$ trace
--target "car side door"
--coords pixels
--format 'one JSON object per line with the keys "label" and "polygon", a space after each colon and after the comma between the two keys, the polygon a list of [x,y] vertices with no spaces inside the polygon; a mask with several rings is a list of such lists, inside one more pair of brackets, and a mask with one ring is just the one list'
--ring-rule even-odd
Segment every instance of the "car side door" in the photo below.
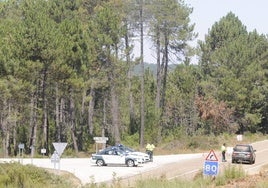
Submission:
{"label": "car side door", "polygon": [[125,164],[125,155],[121,152],[119,151],[121,150],[114,150],[113,154],[113,158],[112,161],[113,159],[113,164]]}
{"label": "car side door", "polygon": [[105,163],[108,164],[112,164],[113,162],[113,150],[111,149],[106,149],[104,153],[102,153],[102,157]]}
{"label": "car side door", "polygon": [[103,156],[103,157],[105,161],[106,164],[125,164],[125,155],[121,155],[121,153],[116,150],[112,149],[108,151]]}

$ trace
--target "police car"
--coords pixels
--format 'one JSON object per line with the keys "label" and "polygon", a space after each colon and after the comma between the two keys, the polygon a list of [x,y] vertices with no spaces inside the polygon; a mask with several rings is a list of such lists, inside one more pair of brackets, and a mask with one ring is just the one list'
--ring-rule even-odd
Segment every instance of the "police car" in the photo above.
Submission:
{"label": "police car", "polygon": [[141,157],[143,160],[143,162],[149,162],[150,160],[150,156],[146,153],[141,152],[137,151],[136,151],[133,149],[129,147],[125,146],[121,144],[116,145],[118,146],[114,146],[117,147],[124,152],[129,155],[129,154]]}
{"label": "police car", "polygon": [[104,149],[99,152],[95,154],[92,154],[91,161],[92,164],[96,164],[98,166],[106,166],[111,164],[112,165],[127,165],[128,167],[132,167],[137,166],[142,163],[143,163],[143,161],[142,157],[134,155],[128,154],[124,152],[117,147],[109,147],[105,149]]}

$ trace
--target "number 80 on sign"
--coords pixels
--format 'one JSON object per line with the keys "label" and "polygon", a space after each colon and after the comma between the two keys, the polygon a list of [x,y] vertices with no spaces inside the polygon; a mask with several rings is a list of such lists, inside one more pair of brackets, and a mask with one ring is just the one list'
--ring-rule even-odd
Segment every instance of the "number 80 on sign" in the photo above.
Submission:
{"label": "number 80 on sign", "polygon": [[204,165],[203,174],[206,175],[212,175],[210,176],[214,175],[214,176],[218,174],[218,170],[219,164],[218,166],[218,161],[205,161]]}

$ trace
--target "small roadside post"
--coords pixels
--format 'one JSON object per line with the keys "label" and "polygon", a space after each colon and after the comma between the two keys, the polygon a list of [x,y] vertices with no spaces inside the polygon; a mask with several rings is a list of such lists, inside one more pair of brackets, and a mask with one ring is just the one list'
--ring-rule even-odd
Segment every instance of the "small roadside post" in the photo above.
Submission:
{"label": "small roadside post", "polygon": [[215,176],[218,175],[219,168],[219,164],[218,159],[214,151],[212,150],[211,150],[206,158],[205,162],[204,163],[203,171],[203,175],[211,176]]}
{"label": "small roadside post", "polygon": [[58,170],[60,170],[60,158],[67,145],[67,143],[61,142],[59,142],[55,143],[57,142],[53,143],[54,148],[55,150],[51,157],[51,162],[54,163],[54,169],[56,169],[56,165],[58,162]]}
{"label": "small roadside post", "polygon": [[23,163],[23,151],[25,146],[24,143],[20,143],[18,146],[19,150],[19,162],[22,163]]}
{"label": "small roadside post", "polygon": [[41,151],[42,156],[44,157],[44,154],[46,154],[46,149],[44,148],[42,148]]}
{"label": "small roadside post", "polygon": [[243,140],[243,136],[244,135],[240,134],[238,135],[237,136],[237,141],[242,141]]}
{"label": "small roadside post", "polygon": [[98,151],[98,144],[102,144],[102,149],[104,149],[107,141],[108,141],[108,137],[95,137],[93,138],[96,144],[96,154]]}
{"label": "small roadside post", "polygon": [[56,168],[56,164],[60,162],[60,157],[57,152],[58,151],[54,151],[51,157],[51,162],[54,163],[54,171]]}

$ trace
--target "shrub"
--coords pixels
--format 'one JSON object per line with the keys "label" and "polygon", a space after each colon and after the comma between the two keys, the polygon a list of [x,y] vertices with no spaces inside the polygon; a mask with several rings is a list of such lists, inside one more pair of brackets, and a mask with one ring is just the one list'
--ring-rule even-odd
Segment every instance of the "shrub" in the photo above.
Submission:
{"label": "shrub", "polygon": [[240,165],[238,166],[233,166],[229,165],[229,166],[225,168],[223,174],[217,177],[216,180],[216,184],[217,186],[221,185],[225,185],[229,181],[235,179],[243,178],[246,177],[246,174],[242,167]]}
{"label": "shrub", "polygon": [[18,163],[2,163],[0,169],[0,187],[11,187],[9,188],[15,187],[19,187],[36,188],[34,187],[45,188],[47,187],[54,188],[68,188],[75,187],[72,183],[70,178],[66,178],[53,174],[50,173],[44,169],[36,167],[32,165],[22,165]]}

